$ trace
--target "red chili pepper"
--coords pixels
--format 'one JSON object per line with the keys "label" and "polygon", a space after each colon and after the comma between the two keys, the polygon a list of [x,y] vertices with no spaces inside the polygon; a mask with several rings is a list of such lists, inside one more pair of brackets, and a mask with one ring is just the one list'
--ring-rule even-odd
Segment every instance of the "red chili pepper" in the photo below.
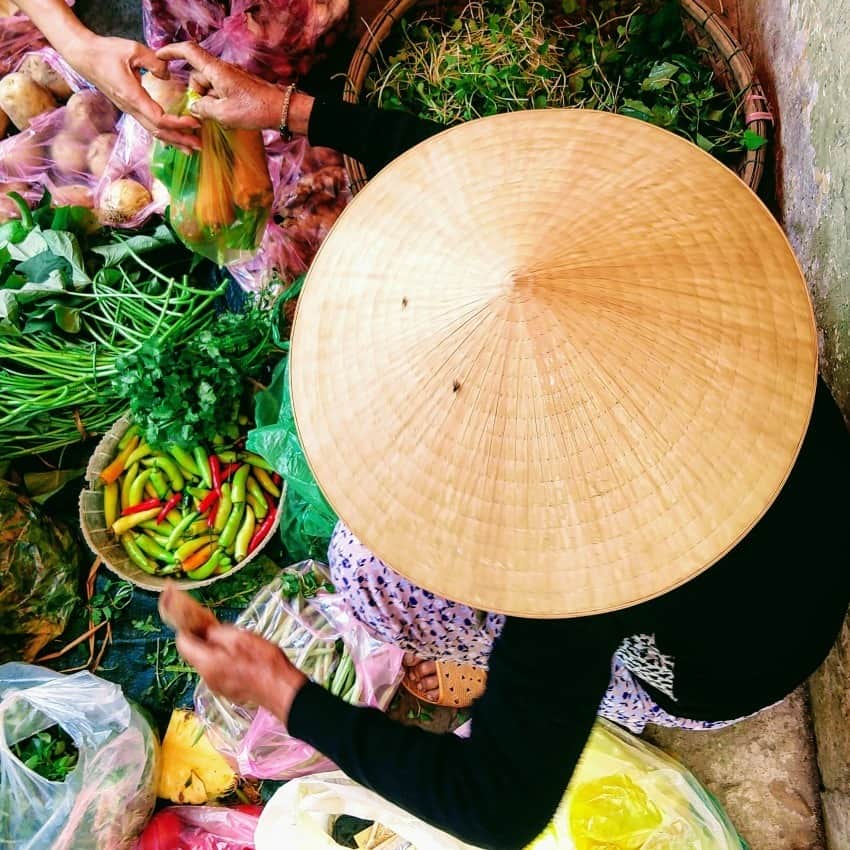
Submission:
{"label": "red chili pepper", "polygon": [[152,509],[161,507],[162,503],[159,499],[153,498],[141,502],[135,505],[129,506],[125,508],[121,511],[121,516],[126,516]]}
{"label": "red chili pepper", "polygon": [[242,464],[238,462],[234,462],[228,464],[222,468],[221,473],[221,479],[222,483],[228,480]]}
{"label": "red chili pepper", "polygon": [[273,472],[271,476],[272,480],[275,485],[279,487],[282,482],[282,477],[278,472]]}
{"label": "red chili pepper", "polygon": [[165,504],[155,520],[156,524],[161,524],[165,519],[168,514],[172,510],[180,503],[183,497],[182,492],[177,492],[172,495]]}
{"label": "red chili pepper", "polygon": [[250,541],[247,552],[250,555],[268,533],[274,523],[276,516],[276,510],[271,504],[269,512],[255,531]]}
{"label": "red chili pepper", "polygon": [[213,488],[215,492],[220,494],[221,482],[222,484],[221,468],[219,458],[214,454],[210,454],[208,459],[210,466]]}
{"label": "red chili pepper", "polygon": [[202,515],[216,503],[218,502],[220,496],[220,492],[214,489],[209,492],[206,497],[204,497],[198,506],[198,510]]}
{"label": "red chili pepper", "polygon": [[220,506],[220,502],[217,498],[213,503],[208,516],[207,520],[207,524],[209,528],[213,528],[216,520],[217,514]]}

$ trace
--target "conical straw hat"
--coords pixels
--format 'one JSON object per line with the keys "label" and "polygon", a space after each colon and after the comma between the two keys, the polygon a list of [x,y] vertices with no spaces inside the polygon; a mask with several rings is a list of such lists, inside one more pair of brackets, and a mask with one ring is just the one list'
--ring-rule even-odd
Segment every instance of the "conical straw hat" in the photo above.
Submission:
{"label": "conical straw hat", "polygon": [[552,110],[496,116],[453,128],[407,152],[373,179],[351,204],[322,246],[307,277],[293,329],[291,385],[296,423],[308,461],[331,504],[360,540],[399,573],[432,592],[481,608],[528,617],[574,616],[616,609],[657,596],[691,579],[730,550],[760,518],[782,488],[806,431],[816,384],[816,330],[804,280],[786,239],[766,208],[732,172],[692,144],[640,121],[587,110]]}

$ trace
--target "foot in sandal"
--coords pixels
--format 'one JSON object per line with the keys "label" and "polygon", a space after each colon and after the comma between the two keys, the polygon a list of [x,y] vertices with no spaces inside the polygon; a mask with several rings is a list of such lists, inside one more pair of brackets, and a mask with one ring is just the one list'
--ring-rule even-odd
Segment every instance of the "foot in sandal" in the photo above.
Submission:
{"label": "foot in sandal", "polygon": [[408,691],[421,700],[432,704],[455,708],[467,707],[484,692],[486,685],[486,672],[480,668],[451,662],[439,662],[419,659],[414,653],[407,652],[404,657],[403,663],[406,672],[402,684]]}

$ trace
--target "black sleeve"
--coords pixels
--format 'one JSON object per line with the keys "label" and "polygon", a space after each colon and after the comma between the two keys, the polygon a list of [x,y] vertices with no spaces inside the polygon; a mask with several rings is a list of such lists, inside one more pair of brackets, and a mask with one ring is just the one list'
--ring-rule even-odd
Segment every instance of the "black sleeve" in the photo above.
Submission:
{"label": "black sleeve", "polygon": [[571,621],[509,620],[492,653],[486,694],[472,707],[471,737],[465,740],[451,734],[437,735],[396,723],[377,710],[352,707],[313,683],[302,688],[293,702],[288,730],[333,760],[347,775],[422,819],[468,843],[497,850],[520,850],[544,830],[561,800],[593,724],[599,702],[607,686],[614,646],[591,617]]}
{"label": "black sleeve", "polygon": [[335,100],[315,98],[309,122],[308,139],[311,145],[332,148],[361,162],[370,177],[403,152],[446,128],[441,125],[397,110],[384,110],[358,104],[350,104]]}

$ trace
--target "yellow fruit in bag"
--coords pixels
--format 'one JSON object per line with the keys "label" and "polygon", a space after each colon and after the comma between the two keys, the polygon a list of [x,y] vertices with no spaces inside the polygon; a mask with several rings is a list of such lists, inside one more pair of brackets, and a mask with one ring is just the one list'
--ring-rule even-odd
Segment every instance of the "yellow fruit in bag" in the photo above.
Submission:
{"label": "yellow fruit in bag", "polygon": [[224,758],[214,749],[204,733],[202,724],[192,711],[177,709],[172,713],[168,727],[162,743],[162,767],[157,792],[158,797],[177,803],[201,804],[215,800],[233,789],[237,776]]}
{"label": "yellow fruit in bag", "polygon": [[662,823],[663,817],[657,806],[651,801],[644,790],[623,773],[601,777],[577,786],[573,791],[569,815],[570,832],[577,850],[639,850]]}

